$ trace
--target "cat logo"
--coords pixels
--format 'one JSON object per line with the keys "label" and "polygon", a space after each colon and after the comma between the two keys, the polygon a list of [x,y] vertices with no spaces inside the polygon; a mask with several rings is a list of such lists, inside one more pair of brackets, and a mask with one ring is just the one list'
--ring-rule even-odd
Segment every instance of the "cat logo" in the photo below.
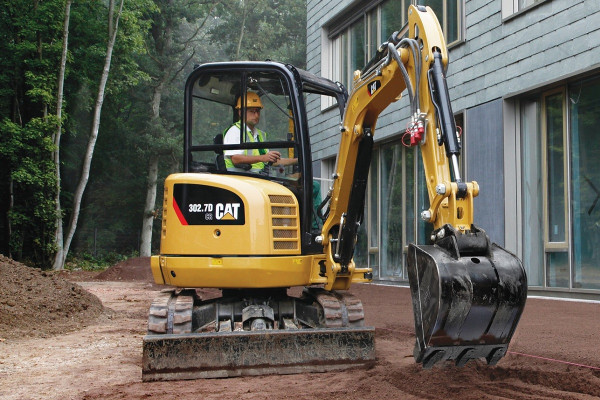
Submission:
{"label": "cat logo", "polygon": [[195,184],[181,184],[177,183],[173,185],[173,209],[181,224],[185,226],[190,225],[245,225],[245,210],[243,201],[238,195],[228,190],[210,186]]}
{"label": "cat logo", "polygon": [[368,87],[368,95],[371,97],[380,87],[381,89],[381,82],[380,80],[376,80],[368,84],[367,89]]}
{"label": "cat logo", "polygon": [[237,220],[239,211],[240,203],[217,203],[215,206],[215,216],[217,220],[222,220],[226,221]]}

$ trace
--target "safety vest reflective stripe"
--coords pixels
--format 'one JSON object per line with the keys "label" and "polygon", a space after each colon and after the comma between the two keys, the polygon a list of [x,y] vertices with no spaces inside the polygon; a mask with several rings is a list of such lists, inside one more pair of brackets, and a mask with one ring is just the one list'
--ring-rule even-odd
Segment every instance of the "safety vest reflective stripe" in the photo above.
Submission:
{"label": "safety vest reflective stripe", "polygon": [[[248,150],[252,151],[250,155],[257,156],[268,153],[267,149],[247,149],[243,151],[245,155],[248,155]],[[262,162],[259,162],[251,164],[251,169],[255,169],[260,170],[264,169],[265,164]],[[225,164],[226,168],[234,168],[235,166],[231,160],[231,157],[225,157]],[[254,136],[250,131],[246,128],[246,134],[249,142],[255,143]],[[263,132],[257,128],[258,140],[259,142],[263,142],[264,140]],[[241,125],[240,121],[239,121],[232,125],[236,127],[241,130]],[[224,136],[225,135],[230,128],[229,128],[224,132]]]}

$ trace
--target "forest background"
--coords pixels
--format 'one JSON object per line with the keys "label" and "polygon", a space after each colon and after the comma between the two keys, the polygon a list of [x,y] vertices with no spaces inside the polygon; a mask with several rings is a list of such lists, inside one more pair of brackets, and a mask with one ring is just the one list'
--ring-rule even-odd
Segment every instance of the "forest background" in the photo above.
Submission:
{"label": "forest background", "polygon": [[132,256],[147,256],[158,249],[163,181],[167,174],[181,170],[183,139],[183,90],[185,80],[196,64],[215,61],[272,59],[304,67],[306,51],[306,0],[0,0],[0,232],[0,253],[31,266],[61,269],[70,263],[99,265]]}

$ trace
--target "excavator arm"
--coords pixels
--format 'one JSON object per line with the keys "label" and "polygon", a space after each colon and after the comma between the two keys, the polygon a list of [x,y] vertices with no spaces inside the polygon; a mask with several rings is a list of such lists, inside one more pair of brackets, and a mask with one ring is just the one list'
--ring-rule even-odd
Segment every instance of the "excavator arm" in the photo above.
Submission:
{"label": "excavator arm", "polygon": [[[411,137],[411,143],[421,146],[431,208],[422,213],[423,218],[434,224],[436,230],[446,223],[456,227],[462,232],[470,228],[473,218],[472,201],[478,192],[478,185],[474,182],[467,184],[462,182],[458,172],[457,156],[461,152],[443,73],[449,60],[442,31],[431,9],[411,6],[409,10],[409,33],[407,38],[401,39],[394,35],[381,46],[373,61],[362,71],[356,71],[353,88],[348,101],[341,129],[341,139],[328,214],[322,230],[322,240],[333,273],[329,274],[328,289],[347,289],[349,281],[345,277],[354,272],[355,267],[352,262],[356,232],[361,221],[374,132],[380,113],[392,103],[400,99],[403,91],[408,90],[411,110],[411,121],[407,130]],[[450,163],[456,178],[452,181]]]}
{"label": "excavator arm", "polygon": [[329,195],[329,207],[319,240],[325,248],[326,290],[347,289],[351,283],[370,278],[370,269],[356,266],[352,260],[358,229],[363,217],[364,201],[376,123],[381,112],[406,90],[410,101],[410,121],[403,141],[421,150],[430,207],[421,213],[421,218],[434,225],[430,245],[410,244],[407,258],[416,329],[415,359],[427,368],[439,361],[454,360],[457,365],[463,365],[470,359],[485,357],[489,364],[494,364],[505,354],[525,304],[527,286],[525,272],[518,258],[495,244],[491,244],[487,235],[473,224],[473,201],[480,189],[476,182],[463,182],[458,163],[461,148],[448,93],[445,76],[448,60],[447,48],[439,23],[430,7],[411,6],[408,15],[408,35],[402,38],[395,34],[380,47],[376,55],[363,70],[355,72],[353,88],[346,107],[341,130],[341,139],[333,185]]}

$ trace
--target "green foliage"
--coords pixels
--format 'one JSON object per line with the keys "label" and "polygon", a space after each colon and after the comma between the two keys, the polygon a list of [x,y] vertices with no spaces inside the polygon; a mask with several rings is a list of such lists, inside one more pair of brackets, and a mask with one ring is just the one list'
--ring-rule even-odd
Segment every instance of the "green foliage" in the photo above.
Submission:
{"label": "green foliage", "polygon": [[[108,82],[99,135],[78,228],[73,246],[75,252],[93,254],[94,245],[98,246],[97,254],[131,254],[139,247],[139,236],[146,192],[147,162],[152,155],[160,158],[158,195],[162,193],[160,183],[182,158],[183,100],[184,82],[194,63],[228,59],[235,48],[241,25],[240,10],[245,9],[249,16],[239,57],[245,59],[275,59],[303,66],[305,58],[305,2],[296,0],[286,2],[271,0],[242,1],[126,0],[122,14]],[[73,194],[80,175],[81,164],[87,144],[98,85],[104,62],[108,37],[107,3],[94,0],[76,0],[72,2],[62,122],[56,119],[57,75],[61,58],[65,0],[0,0],[0,113],[0,251],[26,263],[45,268],[50,266],[54,250],[56,177],[53,156],[53,136],[61,123],[63,132],[60,147],[61,175],[61,206],[66,222],[71,211]],[[158,115],[153,112],[151,100],[158,90],[161,99]],[[82,256],[86,262],[102,265],[102,260]],[[160,219],[155,219],[155,229],[160,229]]]}
{"label": "green foliage", "polygon": [[53,146],[52,136],[60,122],[50,116],[54,108],[57,78],[56,71],[60,59],[64,2],[59,0],[37,1],[12,0],[0,2],[0,13],[3,23],[0,33],[0,50],[3,56],[0,60],[0,79],[3,89],[0,93],[0,164],[4,169],[2,187],[13,195],[0,198],[0,208],[3,214],[0,238],[0,249],[20,259],[36,266],[47,266],[54,251],[54,234],[56,177],[52,158]]}
{"label": "green foliage", "polygon": [[0,160],[7,166],[14,193],[14,205],[8,212],[12,227],[12,233],[9,244],[11,253],[24,261],[40,267],[47,265],[54,251],[54,233],[55,207],[54,198],[56,187],[56,177],[54,173],[54,167],[51,157],[53,146],[50,136],[55,127],[51,119],[45,121],[40,118],[33,118],[23,127],[6,119],[0,123]]}
{"label": "green foliage", "polygon": [[102,255],[96,256],[90,253],[85,252],[81,252],[78,254],[68,258],[65,267],[66,269],[71,270],[97,271],[101,271],[120,262],[127,260],[128,258],[137,257],[139,254],[133,253],[127,255],[114,252],[112,252]]}
{"label": "green foliage", "polygon": [[230,60],[244,60],[261,61],[267,59],[291,63],[299,67],[304,67],[306,63],[306,0],[291,0],[287,1],[275,0],[229,0],[224,2],[223,8],[219,10],[218,24],[211,31],[211,37],[212,41],[225,49],[226,54],[230,55]]}

